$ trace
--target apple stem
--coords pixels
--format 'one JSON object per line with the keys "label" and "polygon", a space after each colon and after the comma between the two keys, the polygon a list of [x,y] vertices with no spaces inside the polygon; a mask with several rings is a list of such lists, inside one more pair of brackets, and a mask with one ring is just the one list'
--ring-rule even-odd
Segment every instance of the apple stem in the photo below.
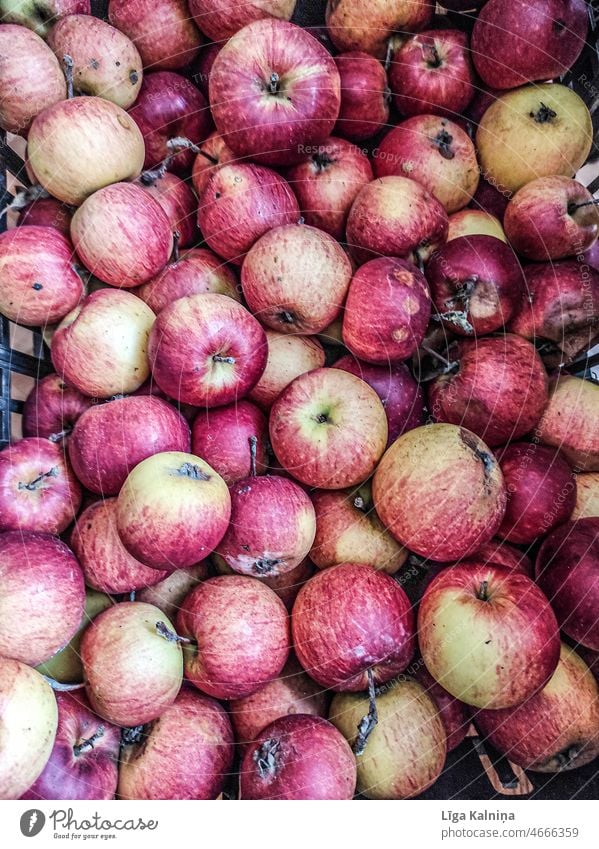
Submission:
{"label": "apple stem", "polygon": [[294,324],[294,318],[293,314],[285,310],[283,310],[278,313],[278,317],[283,323],[288,324]]}
{"label": "apple stem", "polygon": [[452,371],[458,364],[457,362],[452,362],[448,360],[448,359],[425,344],[422,344],[421,347],[424,351],[434,358],[443,363],[448,371]]}
{"label": "apple stem", "polygon": [[279,93],[279,83],[280,79],[278,74],[274,71],[271,75],[270,80],[268,84],[268,92],[274,95]]}
{"label": "apple stem", "polygon": [[356,508],[362,511],[365,511],[365,502],[363,498],[359,495],[354,498],[354,499],[353,503]]}
{"label": "apple stem", "polygon": [[180,257],[179,252],[179,244],[181,236],[180,232],[177,230],[173,230],[173,247],[170,261],[172,265],[178,262]]}
{"label": "apple stem", "polygon": [[95,733],[89,738],[85,739],[80,743],[73,746],[73,752],[75,757],[77,757],[84,751],[88,749],[93,749],[96,742],[104,736],[104,732],[105,730],[103,725],[99,725]]}
{"label": "apple stem", "polygon": [[363,717],[358,725],[358,735],[353,746],[353,751],[357,758],[364,753],[368,739],[370,735],[378,723],[378,713],[376,705],[376,695],[373,670],[370,667],[367,671],[368,681],[369,707],[368,713]]}
{"label": "apple stem", "polygon": [[168,140],[166,144],[168,149],[172,152],[171,157],[181,150],[190,150],[197,154],[202,152],[199,146],[194,143],[189,139],[185,137],[175,137]]}
{"label": "apple stem", "polygon": [[18,211],[23,209],[38,199],[50,197],[49,193],[40,185],[34,185],[28,188],[18,187],[16,196],[0,213],[0,219],[6,214],[11,211]]}
{"label": "apple stem", "polygon": [[592,199],[594,200],[584,202],[577,204],[570,204],[568,207],[568,214],[572,215],[571,214],[577,210],[584,207],[591,206],[595,206],[599,205],[599,199]]}
{"label": "apple stem", "polygon": [[73,82],[73,71],[74,63],[72,58],[69,54],[64,54],[63,57],[64,72],[67,86],[67,98],[68,100],[72,99],[74,95]]}
{"label": "apple stem", "polygon": [[251,435],[248,439],[250,448],[250,473],[253,478],[257,475],[257,438],[255,435]]}
{"label": "apple stem", "polygon": [[164,176],[172,159],[172,155],[168,155],[155,169],[144,170],[140,176],[140,181],[146,186],[153,186],[158,180]]}
{"label": "apple stem", "polygon": [[61,692],[69,692],[78,690],[82,689],[86,686],[83,682],[74,684],[68,684],[60,682],[54,679],[49,676],[43,675],[44,678],[54,691]]}
{"label": "apple stem", "polygon": [[207,160],[214,165],[218,165],[219,164],[219,160],[217,158],[210,155],[200,148],[199,151],[199,155],[203,156]]}
{"label": "apple stem", "polygon": [[390,66],[392,62],[392,60],[394,49],[393,39],[391,37],[387,43],[386,56],[385,54],[384,67],[385,71],[389,71]]}
{"label": "apple stem", "polygon": [[221,363],[231,364],[235,364],[236,361],[234,357],[223,356],[219,354],[215,354],[212,358],[214,362]]}
{"label": "apple stem", "polygon": [[121,732],[121,746],[133,745],[141,742],[144,736],[145,726],[143,725],[139,725],[134,727],[123,728]]}
{"label": "apple stem", "polygon": [[169,629],[163,621],[158,621],[156,624],[156,633],[169,642],[172,642],[186,644],[193,644],[197,645],[194,640],[179,635]]}
{"label": "apple stem", "polygon": [[488,601],[489,597],[488,584],[488,580],[483,580],[480,584],[477,594],[477,598],[482,601]]}
{"label": "apple stem", "polygon": [[135,590],[131,590],[129,594],[129,602],[134,602],[136,597],[136,592]]}
{"label": "apple stem", "polygon": [[433,320],[441,321],[443,320],[458,327],[459,327],[469,334],[474,333],[474,328],[468,319],[468,315],[467,312],[458,310],[453,310],[433,316]]}
{"label": "apple stem", "polygon": [[41,474],[29,483],[18,482],[18,490],[23,490],[34,491],[38,489],[41,482],[47,478],[52,477],[57,477],[59,473],[57,465],[46,472]]}
{"label": "apple stem", "polygon": [[50,435],[48,438],[49,441],[53,443],[57,443],[72,433],[73,428],[69,426],[58,432]]}

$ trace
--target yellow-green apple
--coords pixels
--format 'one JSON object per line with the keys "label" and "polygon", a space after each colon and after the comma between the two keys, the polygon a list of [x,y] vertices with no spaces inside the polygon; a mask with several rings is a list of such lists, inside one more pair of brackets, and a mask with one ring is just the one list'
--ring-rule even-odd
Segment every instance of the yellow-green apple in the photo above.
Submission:
{"label": "yellow-green apple", "polygon": [[157,201],[167,216],[173,234],[178,233],[177,242],[177,248],[184,248],[194,244],[198,241],[197,218],[197,208],[198,202],[193,190],[187,182],[171,172],[154,169],[156,170],[142,172],[138,184]]}
{"label": "yellow-green apple", "polygon": [[231,0],[220,0],[216,3],[211,0],[190,0],[189,9],[199,29],[214,42],[224,41],[232,36],[246,25],[254,21],[266,18],[273,18],[289,21],[294,11],[296,0],[253,0],[247,3],[240,4]]}
{"label": "yellow-green apple", "polygon": [[[257,407],[245,399],[227,406],[202,410],[198,412],[193,424],[192,435],[192,453],[201,457],[230,485],[256,472],[260,474],[265,473],[268,463],[267,457],[268,425],[265,414]],[[253,461],[257,469],[252,473]]]}
{"label": "yellow-green apple", "polygon": [[335,57],[335,63],[340,76],[341,100],[339,115],[335,127],[335,132],[344,137],[353,141],[360,141],[370,138],[386,125],[389,118],[390,102],[391,96],[385,69],[380,61],[368,53],[361,51],[351,51],[342,53]]}
{"label": "yellow-green apple", "polygon": [[328,0],[326,11],[326,24],[331,41],[339,51],[361,50],[380,58],[385,58],[389,41],[396,33],[415,32],[423,29],[431,22],[435,6],[430,0],[373,0],[366,9],[360,0]]}
{"label": "yellow-green apple", "polygon": [[471,721],[471,712],[469,707],[451,695],[435,680],[427,669],[421,659],[419,664],[414,672],[415,679],[424,689],[426,693],[436,706],[447,736],[447,752],[452,751],[466,738]]}
{"label": "yellow-green apple", "polygon": [[90,0],[0,0],[0,13],[3,22],[9,23],[20,24],[31,29],[44,39],[58,20],[67,15],[91,15],[91,7]]}
{"label": "yellow-green apple", "polygon": [[170,620],[174,621],[184,599],[193,588],[201,581],[207,579],[210,575],[208,561],[202,561],[194,566],[184,569],[177,570],[169,574],[155,585],[142,588],[136,595],[137,600],[151,604],[163,611]]}
{"label": "yellow-green apple", "polygon": [[589,472],[576,475],[576,502],[574,510],[571,517],[573,520],[590,517],[599,517],[599,472]]}
{"label": "yellow-green apple", "polygon": [[576,472],[599,472],[599,431],[595,425],[599,408],[599,386],[593,382],[565,374],[552,378],[550,386],[549,402],[537,429],[537,435],[541,442],[560,449]]}
{"label": "yellow-green apple", "polygon": [[468,208],[455,213],[449,217],[449,227],[447,239],[449,241],[464,236],[483,235],[492,236],[501,240],[507,243],[507,238],[500,222],[495,216],[482,210]]}
{"label": "yellow-green apple", "polygon": [[199,198],[214,172],[224,165],[237,159],[236,154],[230,149],[221,135],[214,131],[198,146],[198,152],[193,164],[192,173],[192,184]]}
{"label": "yellow-green apple", "polygon": [[266,367],[258,382],[250,391],[248,397],[262,408],[268,410],[287,386],[299,375],[325,365],[325,355],[322,345],[315,337],[282,333],[267,328],[266,333],[268,352]]}
{"label": "yellow-green apple", "polygon": [[203,40],[190,14],[186,0],[117,0],[110,0],[108,7],[108,19],[112,25],[124,33],[134,42],[142,57],[144,68],[161,69],[176,69],[185,67],[194,59],[198,52]]}
{"label": "yellow-green apple", "polygon": [[37,437],[49,439],[56,444],[69,437],[74,425],[82,413],[90,407],[92,402],[90,398],[85,396],[76,389],[67,385],[57,374],[50,374],[37,381],[25,401],[22,422],[24,437]]}

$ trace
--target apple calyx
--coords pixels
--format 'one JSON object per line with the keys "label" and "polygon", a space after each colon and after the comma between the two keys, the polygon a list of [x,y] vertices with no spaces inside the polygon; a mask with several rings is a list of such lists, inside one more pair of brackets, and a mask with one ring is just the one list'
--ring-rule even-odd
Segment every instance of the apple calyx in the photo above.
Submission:
{"label": "apple calyx", "polygon": [[121,747],[140,744],[145,736],[146,725],[139,725],[134,727],[123,728],[121,732]]}
{"label": "apple calyx", "polygon": [[252,565],[255,572],[261,576],[266,576],[272,573],[280,564],[284,562],[282,558],[278,558],[274,559],[257,559]]}
{"label": "apple calyx", "polygon": [[323,151],[314,154],[311,158],[312,161],[316,167],[317,172],[321,172],[327,169],[328,167],[337,161],[327,153]]}
{"label": "apple calyx", "polygon": [[489,582],[486,580],[482,580],[480,584],[476,593],[476,597],[480,600],[485,602],[489,600],[490,596],[489,589]]}
{"label": "apple calyx", "polygon": [[444,129],[439,131],[436,137],[430,139],[433,145],[437,148],[444,159],[451,160],[455,157],[455,152],[452,147],[453,142],[454,140],[452,135]]}
{"label": "apple calyx", "polygon": [[557,113],[552,109],[542,102],[540,102],[540,108],[535,112],[531,111],[530,115],[537,123],[542,124],[547,123],[551,121],[557,117]]}
{"label": "apple calyx", "polygon": [[376,703],[376,693],[374,681],[374,674],[372,668],[367,669],[368,683],[369,705],[369,711],[360,721],[357,727],[358,734],[352,748],[356,757],[360,757],[364,752],[370,735],[378,723],[378,713]]}
{"label": "apple calyx", "polygon": [[163,621],[157,621],[155,627],[157,634],[169,642],[184,644],[196,644],[195,641],[189,638],[181,636],[170,630]]}
{"label": "apple calyx", "polygon": [[434,43],[426,46],[429,53],[429,57],[425,59],[427,66],[432,69],[435,68],[440,68],[443,64],[443,60],[440,55],[436,44]]}
{"label": "apple calyx", "polygon": [[296,318],[292,312],[286,310],[282,310],[277,314],[277,318],[284,324],[295,324]]}
{"label": "apple calyx", "polygon": [[194,480],[198,480],[205,481],[210,480],[210,475],[206,474],[199,466],[188,462],[186,462],[178,469],[173,473],[182,477],[188,477]]}
{"label": "apple calyx", "polygon": [[472,451],[475,456],[480,460],[483,466],[485,479],[490,476],[495,467],[495,461],[492,455],[487,452],[482,450],[474,440],[471,434],[460,427],[460,438],[463,444]]}
{"label": "apple calyx", "polygon": [[104,725],[99,725],[95,733],[90,737],[73,746],[73,752],[75,757],[79,757],[81,753],[89,749],[93,749],[96,742],[104,736],[105,730]]}
{"label": "apple calyx", "polygon": [[260,778],[273,777],[276,775],[279,764],[280,740],[273,738],[265,741],[262,744],[254,753],[253,758],[257,766],[259,772]]}
{"label": "apple calyx", "polygon": [[46,472],[42,473],[37,477],[27,484],[21,481],[18,484],[18,489],[21,490],[35,491],[39,489],[47,478],[57,477],[59,473],[58,467],[54,466]]}

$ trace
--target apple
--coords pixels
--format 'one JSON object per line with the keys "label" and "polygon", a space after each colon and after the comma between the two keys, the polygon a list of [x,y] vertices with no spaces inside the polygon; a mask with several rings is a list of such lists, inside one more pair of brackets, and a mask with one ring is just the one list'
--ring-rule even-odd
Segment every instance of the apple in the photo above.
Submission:
{"label": "apple", "polygon": [[228,774],[233,765],[234,739],[230,721],[223,707],[214,700],[189,689],[183,689],[163,714],[145,730],[140,740],[124,747],[119,768],[118,795],[120,799],[150,800],[157,799],[174,799],[203,800],[216,799],[222,791]]}
{"label": "apple", "polygon": [[326,23],[329,35],[335,47],[340,51],[361,50],[383,59],[388,49],[388,42],[396,33],[413,32],[423,29],[431,22],[436,5],[428,0],[373,0],[366,9],[360,0],[328,0],[326,11]]}
{"label": "apple", "polygon": [[482,336],[498,330],[509,321],[525,296],[525,278],[519,262],[510,246],[491,235],[470,235],[455,238],[443,245],[433,256],[427,266],[426,273],[433,301],[439,316],[450,331],[462,336]]}
{"label": "apple", "polygon": [[53,748],[58,719],[56,700],[51,687],[37,671],[16,660],[0,657],[0,703],[2,715],[3,741],[0,756],[0,799],[18,799],[39,776],[46,764]]}
{"label": "apple", "polygon": [[52,195],[67,204],[78,205],[94,192],[115,182],[135,179],[140,174],[144,160],[144,139],[135,122],[121,107],[103,98],[82,96],[60,102],[43,110],[34,121],[28,135],[27,155],[29,164],[38,182]]}
{"label": "apple", "polygon": [[[534,578],[534,571],[533,564],[529,557],[518,548],[501,539],[494,539],[482,545],[471,555],[466,559],[479,563],[483,563],[487,565],[501,566],[511,570],[515,570],[520,572],[531,578]],[[463,560],[459,562],[467,562]]]}
{"label": "apple", "polygon": [[66,458],[62,447],[46,439],[34,437],[29,437],[14,442],[0,451],[0,495],[2,507],[0,518],[0,531],[28,531],[55,534],[62,533],[74,519],[81,501],[81,488]]}
{"label": "apple", "polygon": [[548,379],[540,357],[531,343],[518,336],[508,334],[503,336],[461,340],[451,345],[448,354],[449,359],[458,365],[457,372],[439,375],[429,386],[429,407],[434,420],[464,426],[482,438],[492,447],[517,439],[532,431],[541,419],[548,400]]}
{"label": "apple", "polygon": [[485,211],[467,208],[455,213],[449,217],[449,226],[447,242],[462,236],[485,235],[497,238],[504,242],[508,241],[501,223],[495,216]]}
{"label": "apple", "polygon": [[89,408],[78,420],[69,439],[69,457],[75,473],[86,489],[104,496],[117,495],[129,473],[143,459],[162,451],[190,451],[190,432],[188,424],[180,413],[164,400],[150,396],[131,396],[112,400]]}
{"label": "apple", "polygon": [[301,159],[304,147],[319,144],[332,133],[340,108],[340,79],[335,63],[324,47],[307,31],[286,21],[269,17],[250,23],[231,37],[218,54],[214,62],[209,83],[210,104],[217,130],[225,137],[227,145],[239,156],[250,156],[270,165],[288,165]]}
{"label": "apple", "polygon": [[58,692],[56,696],[58,711],[58,724],[53,749],[43,770],[37,779],[20,798],[34,800],[109,800],[114,798],[119,774],[118,763],[121,737],[120,729],[98,718],[90,709],[89,704],[83,693]]}
{"label": "apple", "polygon": [[0,654],[34,666],[47,660],[69,642],[79,628],[84,610],[85,592],[82,570],[70,549],[56,538],[48,535],[23,531],[0,533]]}
{"label": "apple", "polygon": [[3,315],[11,320],[27,326],[43,326],[56,323],[77,306],[83,295],[83,283],[75,268],[73,250],[70,241],[55,228],[46,226],[27,226],[9,230],[0,234],[0,309]]}
{"label": "apple", "polygon": [[203,561],[190,568],[176,570],[154,585],[145,587],[136,593],[136,600],[152,604],[162,610],[171,621],[175,619],[184,599],[197,584],[208,578],[210,573],[207,561]]}
{"label": "apple", "polygon": [[201,583],[187,595],[177,616],[178,633],[192,642],[184,643],[185,671],[186,678],[204,693],[219,699],[238,699],[255,692],[279,675],[285,664],[290,649],[288,615],[284,605],[271,589],[252,578],[239,575],[222,575]]}
{"label": "apple", "polygon": [[535,568],[537,582],[550,599],[561,627],[565,634],[590,649],[599,651],[599,619],[597,615],[599,601],[597,575],[599,568],[599,518],[585,518],[572,522],[568,522],[555,529],[545,540],[538,553]]}
{"label": "apple", "polygon": [[128,292],[102,289],[87,296],[82,303],[65,317],[54,333],[51,345],[52,362],[61,379],[87,396],[108,398],[114,395],[136,391],[150,375],[147,351],[149,333],[155,319],[154,313],[138,298]]}
{"label": "apple", "polygon": [[215,131],[208,135],[204,141],[198,145],[198,151],[193,163],[192,172],[192,179],[193,187],[199,197],[206,187],[212,175],[221,166],[237,160],[236,156],[226,143],[223,137]]}
{"label": "apple", "polygon": [[403,544],[412,551],[428,559],[444,562],[469,556],[493,537],[502,521],[506,505],[506,490],[499,464],[485,443],[465,428],[447,424],[432,424],[406,432],[387,450],[376,471],[373,481],[373,500],[376,511],[386,528]]}
{"label": "apple", "polygon": [[476,723],[479,729],[498,751],[506,754],[512,762],[534,772],[557,773],[577,768],[594,760],[599,754],[599,689],[587,665],[573,649],[562,643],[559,665],[545,687],[522,704],[501,710],[481,711],[476,715]]}
{"label": "apple", "polygon": [[555,83],[525,86],[505,93],[488,108],[481,120],[476,135],[476,141],[481,169],[487,180],[503,191],[514,193],[534,179],[546,176],[561,175],[571,178],[585,162],[591,149],[593,132],[590,114],[582,99],[568,87]]}
{"label": "apple", "polygon": [[348,562],[319,571],[300,591],[292,609],[292,629],[295,651],[302,666],[312,678],[324,687],[339,691],[355,692],[366,689],[372,680],[377,686],[389,681],[406,668],[414,653],[415,641],[414,619],[410,603],[402,587],[389,575],[368,565]]}
{"label": "apple", "polygon": [[[392,681],[381,690],[376,700],[379,723],[372,731],[363,755],[357,758],[357,790],[369,799],[405,799],[420,795],[437,780],[443,770],[447,749],[446,734],[441,717],[433,700],[419,683],[401,676],[398,681]],[[355,746],[362,717],[369,712],[368,696],[361,693],[341,693],[334,696],[329,713],[331,722],[338,728],[351,745]]]}
{"label": "apple", "polygon": [[465,704],[452,696],[433,678],[422,661],[414,674],[416,680],[424,689],[426,693],[436,706],[447,736],[447,752],[454,750],[466,738],[471,721],[470,710]]}
{"label": "apple", "polygon": [[500,190],[481,175],[478,187],[470,204],[471,208],[489,213],[495,217],[501,222],[503,222],[505,211],[513,192],[505,190]]}
{"label": "apple", "polygon": [[588,666],[598,684],[599,684],[599,652],[595,652],[579,645],[576,650],[576,652],[584,661]]}
{"label": "apple", "polygon": [[511,89],[529,81],[558,78],[565,74],[577,60],[584,47],[588,26],[588,7],[583,0],[519,0],[506,4],[501,0],[489,0],[476,19],[472,35],[472,56],[476,70],[485,83],[501,89]]}
{"label": "apple", "polygon": [[455,565],[437,575],[428,587],[420,604],[418,616],[419,642],[425,664],[432,676],[452,695],[469,705],[496,710],[521,704],[545,685],[555,670],[559,659],[560,643],[557,620],[546,597],[536,584],[523,574],[500,567],[470,562]]}
{"label": "apple", "polygon": [[286,180],[271,169],[248,163],[224,164],[214,171],[200,197],[198,212],[198,224],[207,245],[226,260],[240,266],[247,252],[258,239],[273,228],[282,225],[296,223],[301,216],[297,200]]}
{"label": "apple", "polygon": [[443,205],[419,183],[404,176],[384,176],[373,181],[363,188],[357,196],[349,213],[346,230],[348,244],[355,259],[361,263],[377,257],[394,256],[417,263],[427,260],[445,241],[448,228],[448,217]]}
{"label": "apple", "polygon": [[23,410],[22,425],[24,436],[45,438],[57,443],[64,439],[68,439],[77,420],[91,405],[91,399],[83,395],[77,390],[65,384],[58,374],[50,374],[37,381],[25,401]]}
{"label": "apple", "polygon": [[186,182],[172,173],[166,171],[159,174],[150,171],[142,173],[139,183],[141,187],[156,200],[163,210],[169,222],[171,231],[178,233],[177,244],[178,248],[188,247],[198,241],[198,233],[196,224],[197,212],[197,199],[193,191]]}
{"label": "apple", "polygon": [[372,474],[386,447],[388,432],[385,410],[376,392],[363,381],[348,372],[332,368],[320,368],[299,376],[282,393],[271,409],[269,428],[272,448],[282,467],[295,478],[308,486],[331,489],[342,489],[360,484]]}
{"label": "apple", "polygon": [[67,94],[66,82],[60,64],[50,49],[36,33],[23,26],[7,23],[0,28],[0,52],[3,57],[2,65],[0,69],[0,127],[9,132],[26,136],[34,119],[45,109],[65,99]]}
{"label": "apple", "polygon": [[343,52],[334,58],[340,76],[341,86],[341,100],[339,116],[334,131],[343,137],[356,141],[361,141],[372,137],[387,124],[389,117],[389,106],[391,97],[386,71],[381,62],[368,53],[360,51]]}
{"label": "apple", "polygon": [[170,397],[195,406],[221,406],[242,398],[257,382],[265,369],[267,354],[266,336],[258,321],[240,304],[231,298],[220,294],[196,294],[170,303],[160,312],[150,334],[148,350],[154,379],[160,388]]}
{"label": "apple", "polygon": [[226,406],[198,411],[192,427],[192,452],[209,463],[229,486],[252,474],[252,449],[250,440],[255,439],[255,460],[256,470],[259,474],[265,473],[268,463],[267,454],[268,432],[268,423],[262,411],[248,400],[242,400]]}
{"label": "apple", "polygon": [[39,197],[21,209],[16,222],[16,227],[27,226],[38,226],[53,227],[66,238],[70,238],[70,225],[72,217],[72,210],[53,197]]}
{"label": "apple", "polygon": [[248,746],[242,762],[240,776],[240,795],[242,799],[313,800],[352,800],[356,785],[356,763],[350,747],[336,728],[323,717],[300,715],[280,717],[264,728],[257,739]]}
{"label": "apple", "polygon": [[47,36],[53,25],[64,16],[79,14],[91,15],[91,7],[90,0],[0,0],[0,13],[3,22],[9,23],[20,24],[31,29],[43,38]]}
{"label": "apple", "polygon": [[179,643],[161,635],[158,623],[170,632],[173,627],[162,612],[152,605],[140,602],[121,602],[104,611],[91,624],[84,633],[81,644],[81,656],[84,669],[87,695],[94,712],[111,723],[127,728],[145,724],[159,717],[175,700],[181,686],[183,669],[182,651]]}
{"label": "apple", "polygon": [[267,18],[274,18],[287,21],[291,19],[297,0],[259,0],[242,4],[229,0],[189,0],[189,9],[198,27],[214,42],[224,41],[232,36],[245,26],[254,21]]}
{"label": "apple", "polygon": [[583,255],[585,260],[590,266],[596,270],[599,270],[599,240],[597,240]]}
{"label": "apple", "polygon": [[316,533],[310,553],[311,561],[322,570],[345,562],[366,564],[391,574],[396,573],[407,560],[408,553],[386,530],[374,510],[368,487],[364,486],[358,490],[340,491],[317,490],[311,494],[316,518]]}
{"label": "apple", "polygon": [[367,262],[358,269],[351,282],[345,305],[342,334],[344,343],[351,353],[367,362],[380,365],[397,363],[411,357],[418,349],[424,339],[431,315],[431,297],[425,277],[411,262],[391,257],[381,257]]}
{"label": "apple", "polygon": [[593,382],[565,374],[553,377],[550,384],[549,401],[537,430],[538,437],[542,443],[559,448],[576,472],[599,472],[599,434],[594,423],[596,419],[599,402],[599,387]]}
{"label": "apple", "polygon": [[[343,240],[347,217],[352,204],[359,191],[373,179],[372,166],[363,151],[345,139],[330,137],[321,144],[315,147],[304,160],[286,171],[286,176],[298,199],[302,216],[306,224],[319,228],[339,240]],[[367,58],[379,65],[371,56]]]}
{"label": "apple", "polygon": [[135,102],[142,84],[142,60],[136,47],[126,35],[98,18],[89,14],[72,14],[60,19],[48,33],[48,43],[61,63],[66,54],[74,61],[71,69],[73,86],[76,92],[87,95],[99,96],[114,103],[126,110]]}
{"label": "apple", "polygon": [[108,19],[111,24],[129,37],[138,49],[143,61],[144,68],[176,70],[189,64],[197,54],[202,43],[202,37],[190,15],[186,0],[116,0],[110,0],[108,7]]}
{"label": "apple", "polygon": [[599,472],[589,472],[576,475],[576,502],[574,510],[571,517],[573,520],[590,517],[599,517]]}
{"label": "apple", "polygon": [[196,145],[207,137],[211,128],[210,112],[206,100],[202,94],[191,82],[181,75],[170,71],[158,71],[145,75],[137,100],[129,112],[143,134],[146,152],[144,164],[144,168],[151,168],[158,165],[168,157],[167,168],[182,176],[189,174],[195,157],[194,151],[186,148],[171,156],[174,152],[168,143],[182,137]]}
{"label": "apple", "polygon": [[419,33],[406,39],[393,54],[389,70],[389,80],[396,107],[405,116],[424,114],[442,115],[451,118],[462,114],[474,96],[475,90],[475,77],[467,34],[457,29],[437,29]]}
{"label": "apple", "polygon": [[266,329],[268,352],[266,367],[258,382],[250,391],[248,397],[261,407],[268,410],[287,386],[299,375],[325,365],[325,353],[321,344],[315,337],[289,334]]}

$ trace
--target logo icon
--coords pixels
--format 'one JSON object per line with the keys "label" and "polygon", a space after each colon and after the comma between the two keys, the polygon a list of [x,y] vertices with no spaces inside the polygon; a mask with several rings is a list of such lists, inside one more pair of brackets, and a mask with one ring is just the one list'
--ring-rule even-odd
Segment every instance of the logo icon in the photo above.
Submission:
{"label": "logo icon", "polygon": [[23,835],[27,837],[33,837],[39,834],[45,825],[45,814],[40,810],[34,808],[23,813],[20,819],[20,828]]}

